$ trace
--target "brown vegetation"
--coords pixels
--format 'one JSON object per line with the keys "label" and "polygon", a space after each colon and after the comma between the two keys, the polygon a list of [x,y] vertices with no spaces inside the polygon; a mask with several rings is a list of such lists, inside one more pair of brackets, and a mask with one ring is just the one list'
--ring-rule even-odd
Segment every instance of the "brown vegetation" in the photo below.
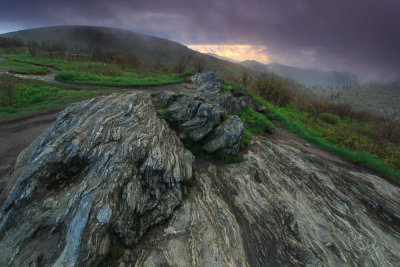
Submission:
{"label": "brown vegetation", "polygon": [[189,53],[182,53],[178,58],[178,60],[174,67],[175,72],[180,73],[182,73],[189,69],[188,68],[193,58],[193,54]]}
{"label": "brown vegetation", "polygon": [[197,55],[193,57],[193,66],[196,73],[203,73],[207,64],[205,56],[201,54],[197,54]]}
{"label": "brown vegetation", "polygon": [[9,74],[4,73],[0,75],[0,98],[3,106],[12,105],[12,101],[15,90],[16,90],[15,85],[15,77]]}

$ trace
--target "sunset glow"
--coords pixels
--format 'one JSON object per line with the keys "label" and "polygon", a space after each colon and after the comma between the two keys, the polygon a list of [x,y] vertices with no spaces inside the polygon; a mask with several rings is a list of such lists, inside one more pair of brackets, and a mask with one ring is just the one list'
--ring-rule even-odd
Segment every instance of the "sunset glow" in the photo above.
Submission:
{"label": "sunset glow", "polygon": [[269,60],[267,52],[267,47],[258,45],[231,45],[225,44],[223,45],[188,45],[189,48],[198,51],[202,53],[210,53],[215,54],[219,56],[226,57],[237,61],[252,60],[256,60],[263,63],[269,63]]}

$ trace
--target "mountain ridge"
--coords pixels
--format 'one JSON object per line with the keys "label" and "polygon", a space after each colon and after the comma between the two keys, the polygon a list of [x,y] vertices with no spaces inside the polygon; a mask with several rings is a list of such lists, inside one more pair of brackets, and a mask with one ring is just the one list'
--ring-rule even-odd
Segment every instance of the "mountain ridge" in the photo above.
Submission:
{"label": "mountain ridge", "polygon": [[359,83],[356,76],[352,74],[343,72],[335,71],[323,71],[318,69],[310,68],[302,68],[285,65],[277,62],[273,62],[268,64],[264,64],[255,60],[245,60],[238,63],[244,66],[260,71],[267,71],[272,72],[286,78],[291,79],[308,86],[314,86],[337,85],[354,85]]}

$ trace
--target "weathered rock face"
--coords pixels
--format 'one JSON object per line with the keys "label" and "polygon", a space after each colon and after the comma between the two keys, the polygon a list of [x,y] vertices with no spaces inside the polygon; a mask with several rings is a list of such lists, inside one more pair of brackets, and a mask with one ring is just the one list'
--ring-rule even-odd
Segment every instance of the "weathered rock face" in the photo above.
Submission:
{"label": "weathered rock face", "polygon": [[205,144],[204,147],[205,151],[212,153],[216,151],[227,154],[232,155],[238,153],[239,149],[239,144],[244,133],[244,126],[239,117],[235,115],[229,117],[221,124],[217,126],[210,137],[210,141]]}
{"label": "weathered rock face", "polygon": [[149,94],[142,93],[133,93],[122,95],[110,95],[71,105],[58,115],[56,121],[51,128],[33,142],[18,158],[13,176],[17,180],[1,211],[0,218],[0,266],[27,266],[31,264],[63,266],[86,266],[99,264],[116,241],[121,246],[133,246],[149,227],[167,219],[182,202],[182,184],[189,181],[192,176],[193,155],[184,148],[180,140],[164,121],[158,118]]}
{"label": "weathered rock face", "polygon": [[[238,152],[240,140],[243,138],[244,130],[244,125],[238,116],[233,116],[228,121],[224,121],[225,117],[232,112],[241,113],[239,112],[251,102],[250,96],[245,96],[235,97],[231,94],[221,94],[222,82],[211,72],[203,74],[197,74],[192,77],[192,81],[197,84],[201,85],[197,90],[196,94],[189,95],[180,98],[168,108],[169,113],[174,120],[182,122],[183,129],[188,135],[191,140],[197,142],[204,141],[204,150],[211,153],[218,151],[226,154],[233,155]],[[155,95],[161,102],[164,97]]]}
{"label": "weathered rock face", "polygon": [[202,167],[194,173],[195,184],[189,191],[188,198],[176,212],[163,231],[153,230],[137,249],[120,260],[135,266],[329,266],[397,266],[400,261],[400,213],[399,188],[373,175],[346,169],[346,167],[331,166],[314,157],[288,146],[269,141],[264,138],[256,138],[242,163],[223,166],[217,166],[211,163],[202,163]]}

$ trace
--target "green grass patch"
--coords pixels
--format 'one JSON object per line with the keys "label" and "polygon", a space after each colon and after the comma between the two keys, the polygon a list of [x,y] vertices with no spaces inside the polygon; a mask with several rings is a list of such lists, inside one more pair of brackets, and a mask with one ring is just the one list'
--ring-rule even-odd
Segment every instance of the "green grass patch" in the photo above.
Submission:
{"label": "green grass patch", "polygon": [[254,111],[250,106],[245,107],[239,115],[239,116],[244,123],[245,123],[246,127],[251,133],[256,134],[274,133],[276,130],[275,126],[264,116],[259,113]]}
{"label": "green grass patch", "polygon": [[183,78],[189,76],[191,76],[195,74],[195,71],[193,70],[188,70],[178,75],[179,78]]}
{"label": "green grass patch", "polygon": [[124,90],[108,89],[106,91],[102,89],[91,89],[69,88],[65,86],[50,84],[40,81],[18,79],[15,85],[16,89],[13,95],[10,103],[3,103],[0,106],[0,119],[6,119],[13,118],[32,113],[33,112],[45,109],[54,108],[65,106],[75,102],[94,97],[106,92],[125,92]]}
{"label": "green grass patch", "polygon": [[51,72],[51,71],[48,67],[34,65],[22,62],[17,62],[12,60],[6,59],[0,59],[0,68],[2,68],[15,73],[31,75],[41,75],[46,74]]}
{"label": "green grass patch", "polygon": [[223,161],[227,163],[238,163],[243,161],[243,154],[241,153],[240,152],[235,155],[230,155],[222,153],[217,151],[214,156],[216,157],[216,159]]}
{"label": "green grass patch", "polygon": [[179,78],[177,74],[163,73],[159,72],[153,73],[144,73],[140,74],[136,73],[124,73],[119,76],[106,76],[101,74],[97,74],[81,72],[62,71],[56,74],[55,79],[59,81],[78,84],[100,85],[107,86],[143,86],[156,85],[176,83],[183,82],[182,78]]}

